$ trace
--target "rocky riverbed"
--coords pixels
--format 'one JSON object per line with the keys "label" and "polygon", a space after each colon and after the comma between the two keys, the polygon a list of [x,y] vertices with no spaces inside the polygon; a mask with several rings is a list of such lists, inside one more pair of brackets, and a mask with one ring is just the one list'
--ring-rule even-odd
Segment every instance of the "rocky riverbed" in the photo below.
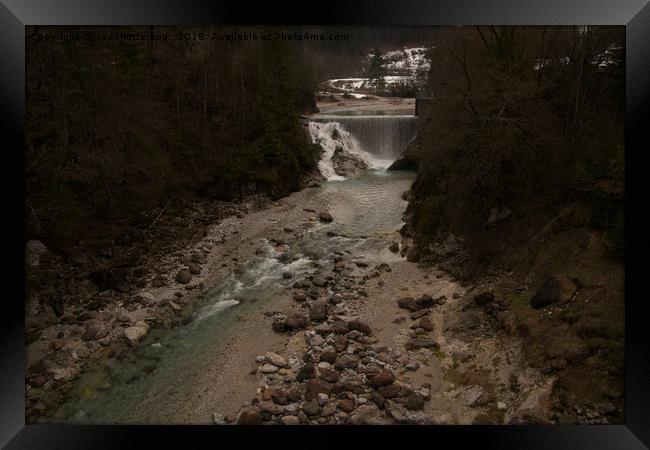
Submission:
{"label": "rocky riverbed", "polygon": [[42,422],[93,423],[345,424],[442,424],[548,422],[547,396],[553,382],[552,374],[543,375],[525,364],[507,307],[482,287],[464,286],[436,267],[424,267],[408,260],[410,242],[400,237],[401,215],[407,205],[402,195],[413,179],[409,173],[366,172],[357,178],[303,190],[259,210],[228,217],[207,228],[204,237],[189,248],[167,256],[159,287],[151,280],[126,304],[119,302],[76,316],[68,314],[43,330],[31,347],[27,394],[33,414]]}

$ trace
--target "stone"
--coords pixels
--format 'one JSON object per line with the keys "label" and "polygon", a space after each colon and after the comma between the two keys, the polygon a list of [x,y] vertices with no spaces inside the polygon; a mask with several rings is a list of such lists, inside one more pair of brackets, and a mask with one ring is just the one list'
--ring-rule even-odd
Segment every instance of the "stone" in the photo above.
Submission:
{"label": "stone", "polygon": [[296,301],[300,302],[304,302],[306,299],[307,298],[305,293],[303,292],[295,292],[293,295],[293,299]]}
{"label": "stone", "polygon": [[331,365],[330,363],[325,361],[322,361],[317,364],[317,369],[318,367],[319,371],[323,370],[327,370],[331,369]]}
{"label": "stone", "polygon": [[316,399],[314,399],[302,405],[302,411],[309,416],[314,416],[320,414],[321,410],[321,406],[318,403]]}
{"label": "stone", "polygon": [[398,299],[397,302],[399,307],[405,309],[407,309],[412,311],[416,311],[420,309],[415,299],[411,297],[403,297],[405,298]]}
{"label": "stone", "polygon": [[422,348],[434,348],[438,349],[439,345],[436,341],[430,338],[422,337],[416,337],[418,338],[413,338],[406,343],[405,346],[406,350],[412,350]]}
{"label": "stone", "polygon": [[309,318],[303,314],[299,313],[294,313],[285,320],[285,327],[290,330],[303,329],[309,324]]}
{"label": "stone", "polygon": [[332,387],[330,383],[321,379],[315,378],[307,381],[305,388],[305,399],[309,401],[310,400],[318,398],[318,394],[328,394],[332,392]]}
{"label": "stone", "polygon": [[91,325],[86,328],[86,329],[82,336],[82,339],[87,341],[90,340],[94,339],[97,335],[98,334],[98,330],[96,326],[92,325]]}
{"label": "stone", "polygon": [[319,287],[323,287],[327,285],[327,280],[324,278],[320,276],[314,276],[312,279],[312,281],[314,285]]}
{"label": "stone", "polygon": [[505,311],[497,313],[497,319],[500,325],[508,335],[516,335],[518,330],[518,324],[517,319],[514,313],[508,311]]}
{"label": "stone", "polygon": [[297,375],[296,376],[296,380],[299,381],[303,381],[305,380],[313,377],[315,373],[315,368],[313,364],[311,363],[305,363],[300,369]]}
{"label": "stone", "polygon": [[188,269],[192,275],[199,275],[201,272],[201,266],[198,264],[194,262],[191,262],[187,264]]}
{"label": "stone", "polygon": [[417,320],[417,319],[427,315],[430,314],[431,311],[428,309],[424,309],[411,313],[411,315],[410,316],[412,320]]}
{"label": "stone", "polygon": [[259,367],[258,370],[261,373],[274,373],[278,371],[278,367],[272,364],[267,363]]}
{"label": "stone", "polygon": [[420,365],[417,361],[411,360],[406,363],[404,367],[408,370],[411,371],[416,371],[420,366]]}
{"label": "stone", "polygon": [[320,406],[322,406],[326,405],[329,401],[329,397],[327,394],[323,393],[319,393],[317,396],[317,400]]}
{"label": "stone", "polygon": [[376,405],[372,404],[367,404],[358,407],[350,416],[350,423],[354,425],[386,425],[391,423],[390,421]]}
{"label": "stone", "polygon": [[281,420],[283,425],[299,425],[300,421],[298,417],[294,415],[286,415],[288,416],[283,416]]}
{"label": "stone", "polygon": [[333,221],[334,220],[330,213],[325,211],[321,211],[319,214],[319,219],[324,222],[326,222],[328,223]]}
{"label": "stone", "polygon": [[320,355],[320,361],[322,362],[326,362],[330,364],[333,364],[336,359],[337,355],[335,351],[331,350],[324,350]]}
{"label": "stone", "polygon": [[176,274],[175,279],[178,283],[183,284],[187,284],[191,281],[192,277],[192,275],[190,271],[186,269],[182,269]]}
{"label": "stone", "polygon": [[419,321],[418,325],[419,327],[428,332],[434,331],[433,330],[433,324],[429,318],[425,317],[424,317]]}
{"label": "stone", "polygon": [[339,371],[329,368],[328,369],[324,369],[320,370],[320,378],[325,381],[329,383],[335,383],[339,381],[340,377]]}
{"label": "stone", "polygon": [[416,304],[419,308],[420,309],[427,308],[431,307],[435,305],[435,301],[434,300],[430,295],[424,294],[416,300]]}
{"label": "stone", "polygon": [[265,360],[278,367],[286,367],[288,364],[287,360],[279,354],[271,352],[269,352],[265,354]]}
{"label": "stone", "polygon": [[286,271],[282,273],[284,279],[291,279],[293,276],[292,272]]}
{"label": "stone", "polygon": [[255,410],[247,410],[242,412],[239,417],[237,423],[239,425],[260,425],[262,422],[262,418],[259,412]]}
{"label": "stone", "polygon": [[343,411],[349,414],[353,412],[356,408],[356,404],[352,400],[348,399],[338,400],[338,407]]}
{"label": "stone", "polygon": [[195,252],[191,254],[191,258],[192,262],[200,264],[203,264],[207,263],[207,257],[205,253],[201,251],[197,252]]}
{"label": "stone", "polygon": [[360,333],[369,334],[371,333],[371,329],[369,325],[357,319],[349,322],[348,323],[348,329],[351,330],[356,330],[362,332]]}
{"label": "stone", "polygon": [[390,243],[389,247],[388,247],[390,251],[394,253],[398,253],[399,251],[399,246],[398,242],[394,241]]}
{"label": "stone", "polygon": [[319,301],[311,303],[310,308],[309,315],[312,320],[319,321],[325,320],[327,317],[327,303],[323,301]]}
{"label": "stone", "polygon": [[423,410],[425,400],[424,397],[418,394],[412,394],[407,396],[404,401],[404,405],[407,409],[412,410]]}
{"label": "stone", "polygon": [[334,346],[337,352],[340,352],[345,351],[348,345],[348,339],[343,335],[337,335],[334,339]]}
{"label": "stone", "polygon": [[359,363],[359,359],[349,354],[345,354],[340,356],[336,359],[334,363],[334,367],[339,370],[342,370],[346,368],[356,369]]}
{"label": "stone", "polygon": [[378,386],[377,391],[382,397],[390,399],[396,397],[400,394],[399,387],[394,384],[390,384],[385,386]]}
{"label": "stone", "polygon": [[142,326],[143,322],[138,322],[133,326],[129,327],[124,330],[124,335],[126,338],[128,343],[131,347],[135,347],[139,345],[140,340],[147,334],[149,327],[148,325]]}
{"label": "stone", "polygon": [[368,381],[369,386],[376,387],[384,386],[392,384],[395,380],[394,374],[390,371],[386,369],[382,369],[371,377]]}
{"label": "stone", "polygon": [[489,291],[486,291],[475,295],[473,299],[475,303],[479,305],[479,306],[483,306],[493,301],[494,301],[495,297],[493,293]]}
{"label": "stone", "polygon": [[325,342],[324,338],[319,334],[315,334],[309,338],[309,345],[312,347],[321,347]]}
{"label": "stone", "polygon": [[571,301],[577,290],[577,287],[575,283],[565,275],[558,275],[548,278],[531,299],[530,303],[532,308],[539,309],[544,307],[553,303],[565,303]]}
{"label": "stone", "polygon": [[279,332],[283,332],[287,330],[286,322],[287,318],[281,315],[278,315],[273,317],[272,325],[272,329],[275,331]]}
{"label": "stone", "polygon": [[336,334],[345,334],[349,332],[349,327],[348,323],[344,321],[339,319],[332,322],[331,327],[331,331]]}

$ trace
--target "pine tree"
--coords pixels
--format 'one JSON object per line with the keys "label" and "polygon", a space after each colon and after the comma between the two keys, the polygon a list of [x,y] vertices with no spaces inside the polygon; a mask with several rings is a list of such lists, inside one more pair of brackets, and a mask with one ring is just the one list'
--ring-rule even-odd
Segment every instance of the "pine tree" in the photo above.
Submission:
{"label": "pine tree", "polygon": [[384,80],[385,72],[384,61],[381,53],[379,49],[375,48],[371,54],[369,71],[368,70],[370,84],[374,86],[377,93],[385,88],[385,78]]}

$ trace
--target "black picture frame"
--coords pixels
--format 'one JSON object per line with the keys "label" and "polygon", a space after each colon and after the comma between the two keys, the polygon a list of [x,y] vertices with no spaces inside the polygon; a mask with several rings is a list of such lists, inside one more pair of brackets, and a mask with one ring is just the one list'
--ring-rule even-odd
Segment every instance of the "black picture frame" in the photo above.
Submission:
{"label": "black picture frame", "polygon": [[[216,446],[227,446],[225,437],[238,439],[237,449],[254,436],[267,435],[268,442],[275,441],[270,435],[298,433],[297,428],[269,427],[253,430],[241,427],[155,426],[71,426],[25,425],[25,390],[24,299],[24,200],[17,186],[23,187],[25,87],[25,25],[206,25],[235,24],[265,25],[269,24],[358,25],[573,25],[577,24],[626,25],[626,75],[627,79],[626,128],[626,358],[626,425],[558,426],[448,426],[426,427],[374,427],[370,432],[348,427],[327,427],[327,439],[319,438],[322,427],[300,427],[300,434],[314,435],[309,445],[335,445],[341,435],[381,441],[394,437],[407,444],[424,439],[435,446],[447,441],[461,447],[472,444],[485,448],[554,449],[558,448],[621,449],[647,448],[650,442],[650,353],[643,296],[633,297],[643,278],[633,276],[632,253],[641,249],[643,242],[631,242],[631,220],[632,200],[630,193],[633,169],[638,173],[646,168],[642,158],[649,147],[648,96],[650,89],[650,5],[644,0],[577,0],[570,2],[563,0],[442,0],[358,1],[351,3],[334,0],[316,5],[306,2],[291,4],[268,2],[261,4],[229,1],[211,2],[196,0],[177,2],[170,0],[0,0],[0,101],[4,146],[1,176],[5,203],[5,243],[10,252],[4,256],[9,266],[2,271],[8,287],[1,301],[0,353],[0,444],[9,449],[38,448],[114,448],[133,447],[152,448],[192,442],[200,435]],[[644,230],[641,214],[635,214],[635,230]],[[285,446],[293,443],[283,436]]]}

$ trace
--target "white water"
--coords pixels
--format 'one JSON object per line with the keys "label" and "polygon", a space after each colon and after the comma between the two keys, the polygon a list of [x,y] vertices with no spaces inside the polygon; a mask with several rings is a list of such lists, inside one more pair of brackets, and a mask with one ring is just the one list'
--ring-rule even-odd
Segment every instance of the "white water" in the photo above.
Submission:
{"label": "white water", "polygon": [[336,173],[333,166],[332,157],[336,148],[340,147],[364,161],[369,168],[374,169],[385,169],[390,166],[393,160],[378,158],[365,150],[356,138],[349,133],[339,122],[315,122],[313,121],[309,123],[309,130],[313,143],[319,143],[324,151],[318,164],[319,169],[322,175],[326,177],[328,181],[338,181],[343,180],[346,178],[337,174]]}
{"label": "white water", "polygon": [[370,169],[376,169],[385,170],[402,154],[415,135],[416,131],[415,116],[392,116],[374,115],[372,116],[324,116],[314,117],[309,124],[309,131],[313,142],[321,145],[323,152],[318,165],[321,174],[331,181],[339,181],[346,178],[337,174],[334,169],[332,159],[336,148],[340,147],[363,160]]}

